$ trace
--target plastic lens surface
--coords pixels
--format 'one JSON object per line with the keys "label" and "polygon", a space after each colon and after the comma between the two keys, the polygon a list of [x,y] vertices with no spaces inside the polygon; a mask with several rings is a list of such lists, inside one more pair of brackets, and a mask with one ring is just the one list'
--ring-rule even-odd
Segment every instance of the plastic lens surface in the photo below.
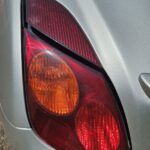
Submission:
{"label": "plastic lens surface", "polygon": [[28,74],[28,81],[34,95],[35,95],[37,102],[49,111],[58,115],[65,115],[71,113],[76,107],[78,101],[79,95],[79,90],[77,81],[72,71],[66,63],[60,58],[52,53],[48,51],[46,51],[38,54],[34,56],[30,64]]}

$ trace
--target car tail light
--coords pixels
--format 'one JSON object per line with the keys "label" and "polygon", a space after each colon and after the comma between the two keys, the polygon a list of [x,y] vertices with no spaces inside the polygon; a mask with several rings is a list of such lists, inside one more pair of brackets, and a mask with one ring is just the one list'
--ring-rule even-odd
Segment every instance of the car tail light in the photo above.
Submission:
{"label": "car tail light", "polygon": [[[53,0],[27,0],[26,7],[27,14],[26,19],[27,26],[24,26],[24,41],[25,83],[25,89],[28,115],[31,126],[35,132],[47,143],[51,146],[59,150],[127,150],[130,148],[128,136],[120,109],[121,109],[118,105],[116,98],[113,93],[102,68],[91,46],[77,23],[65,8],[57,2]],[[69,51],[74,51],[74,53],[70,55]],[[48,34],[48,40],[45,40]],[[81,60],[80,55],[84,57]],[[55,45],[56,39],[58,43]],[[67,51],[62,51],[62,48]],[[77,32],[75,34],[72,30]],[[82,60],[85,60],[86,58],[87,62]]]}
{"label": "car tail light", "polygon": [[100,65],[92,48],[87,39],[83,32],[75,20],[70,14],[67,10],[54,0],[27,0],[27,9],[26,14],[27,18],[27,22],[35,28],[49,37],[68,48],[71,51],[78,54],[99,66]]}

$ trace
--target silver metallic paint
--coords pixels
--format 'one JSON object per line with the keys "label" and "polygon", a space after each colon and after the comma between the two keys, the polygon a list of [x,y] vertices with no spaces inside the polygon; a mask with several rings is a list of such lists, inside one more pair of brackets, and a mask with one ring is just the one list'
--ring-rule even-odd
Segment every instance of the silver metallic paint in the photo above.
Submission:
{"label": "silver metallic paint", "polygon": [[[116,0],[112,1],[108,0],[57,0],[61,3],[70,11],[79,23],[88,37],[96,52],[104,68],[114,85],[120,98],[127,120],[131,138],[133,150],[150,150],[150,133],[149,129],[150,125],[150,101],[143,91],[138,80],[140,74],[150,72],[150,30],[150,0],[128,0],[124,1]],[[27,140],[25,144],[32,143],[32,134],[28,132],[32,132],[29,126],[26,113],[24,101],[23,88],[22,81],[21,50],[20,18],[20,0],[0,0],[0,26],[0,99],[3,110],[6,115],[8,120],[15,126],[21,128],[17,130],[12,129],[10,137],[14,137],[19,131],[23,134],[17,135],[19,138],[18,144],[22,143],[22,139]],[[42,150],[42,145],[43,144],[39,144],[41,148],[35,145],[36,149]],[[32,144],[36,144],[40,143],[38,138]],[[31,131],[24,131],[23,127],[28,129]],[[35,148],[29,147],[27,149],[33,149]],[[24,135],[28,137],[24,139]]]}
{"label": "silver metallic paint", "polygon": [[147,96],[150,98],[150,73],[143,73],[142,74],[141,73],[139,77],[139,81],[140,83],[142,88]]}
{"label": "silver metallic paint", "polygon": [[25,108],[25,104],[23,90],[22,65],[21,44],[21,27],[20,4],[21,4],[20,0],[6,0],[4,1],[0,0],[2,10],[0,12],[0,65],[0,101],[4,112],[7,116],[8,119],[14,126],[19,127],[29,127],[29,123],[28,122]]}

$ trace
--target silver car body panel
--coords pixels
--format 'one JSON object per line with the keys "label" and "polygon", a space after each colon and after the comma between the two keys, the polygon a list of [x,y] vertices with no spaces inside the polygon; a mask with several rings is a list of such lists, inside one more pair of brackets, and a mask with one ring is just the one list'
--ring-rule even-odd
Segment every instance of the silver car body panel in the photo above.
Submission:
{"label": "silver car body panel", "polygon": [[19,127],[24,127],[28,128],[29,126],[26,113],[23,89],[22,67],[22,63],[21,44],[21,15],[20,11],[21,1],[19,0],[0,0],[0,9],[1,7],[0,14],[0,69],[1,67],[0,74],[0,101],[4,112],[7,116],[8,119],[14,126]]}
{"label": "silver car body panel", "polygon": [[[68,0],[57,0],[69,10],[78,22],[89,39],[94,48],[96,53],[100,60],[102,65],[110,78],[118,94],[125,113],[130,133],[133,150],[150,150],[150,133],[149,129],[150,125],[150,101],[142,89],[138,80],[140,73],[150,73],[150,23],[150,0],[128,0],[124,1],[116,0],[112,1],[108,0],[76,0],[72,1]],[[28,139],[32,138],[31,132],[34,136],[34,134],[29,125],[26,112],[23,89],[22,67],[21,44],[21,30],[20,23],[21,19],[20,10],[20,0],[0,0],[0,101],[2,106],[2,110],[11,124],[20,130],[24,133],[29,134]],[[45,149],[44,145],[37,137],[35,143],[41,143]],[[20,134],[20,139],[23,138],[24,134]],[[41,148],[37,144],[36,149],[43,149]],[[11,138],[13,144],[14,139]],[[10,133],[15,134],[15,131]],[[27,149],[34,149],[30,147]],[[28,131],[24,131],[25,128]]]}

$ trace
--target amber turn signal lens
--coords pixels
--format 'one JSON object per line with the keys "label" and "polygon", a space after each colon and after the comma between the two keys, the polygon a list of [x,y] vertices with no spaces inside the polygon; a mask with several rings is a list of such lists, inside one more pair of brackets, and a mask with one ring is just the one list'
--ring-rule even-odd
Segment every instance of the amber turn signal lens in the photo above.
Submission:
{"label": "amber turn signal lens", "polygon": [[49,51],[44,51],[46,52],[41,52],[33,57],[29,66],[28,75],[28,83],[32,91],[36,101],[45,109],[50,112],[57,115],[67,115],[73,112],[75,109],[78,103],[79,93],[79,89],[77,81],[75,76],[71,69],[61,58]]}

